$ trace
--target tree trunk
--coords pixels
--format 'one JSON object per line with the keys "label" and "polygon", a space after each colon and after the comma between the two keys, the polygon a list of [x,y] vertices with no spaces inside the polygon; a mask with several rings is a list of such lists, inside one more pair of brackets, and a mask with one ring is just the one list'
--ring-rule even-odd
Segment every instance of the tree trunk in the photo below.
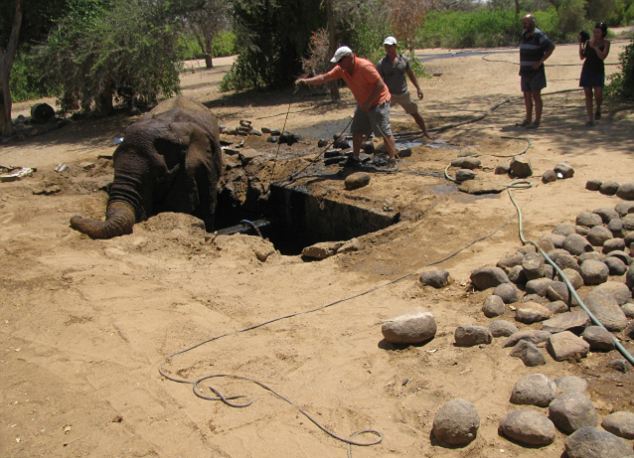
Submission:
{"label": "tree trunk", "polygon": [[[336,29],[336,19],[334,10],[332,4],[334,0],[330,0],[326,2],[327,22],[327,26],[329,42],[329,53],[331,57],[336,50],[338,45]],[[337,101],[341,98],[337,80],[329,83],[330,96],[332,101]]]}
{"label": "tree trunk", "polygon": [[520,12],[520,4],[519,0],[515,0],[515,12],[516,16],[519,16]]}
{"label": "tree trunk", "polygon": [[213,40],[213,34],[206,34],[204,38],[204,47],[203,51],[205,55],[205,64],[207,69],[213,68],[213,48],[212,44]]}
{"label": "tree trunk", "polygon": [[11,119],[12,105],[12,101],[10,89],[10,76],[13,63],[17,52],[18,42],[22,20],[22,9],[21,0],[16,0],[14,17],[11,31],[6,49],[0,49],[0,80],[1,84],[0,103],[0,134],[9,136],[12,132],[12,123]]}

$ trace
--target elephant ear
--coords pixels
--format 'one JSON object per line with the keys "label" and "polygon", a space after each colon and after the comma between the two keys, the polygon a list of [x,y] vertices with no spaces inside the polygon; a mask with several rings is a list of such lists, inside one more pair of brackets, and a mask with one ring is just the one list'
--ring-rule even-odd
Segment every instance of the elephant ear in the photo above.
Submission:
{"label": "elephant ear", "polygon": [[153,145],[158,155],[162,157],[165,163],[165,167],[168,172],[174,172],[180,166],[184,165],[185,159],[192,140],[192,136],[195,126],[188,122],[172,122],[165,126],[153,140]]}

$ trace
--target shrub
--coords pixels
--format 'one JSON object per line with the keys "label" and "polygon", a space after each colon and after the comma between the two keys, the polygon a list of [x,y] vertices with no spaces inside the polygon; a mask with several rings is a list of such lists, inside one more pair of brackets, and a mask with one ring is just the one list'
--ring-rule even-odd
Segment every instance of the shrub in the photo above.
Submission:
{"label": "shrub", "polygon": [[[214,57],[222,57],[237,54],[236,43],[236,35],[231,31],[222,31],[213,40],[212,44]],[[190,34],[185,34],[180,37],[179,41],[182,53],[182,59],[187,60],[204,58],[204,54],[196,38]]]}
{"label": "shrub", "polygon": [[608,95],[613,98],[617,98],[629,100],[634,100],[634,38],[621,54],[619,58],[620,64],[620,71],[611,77],[610,83],[608,87]]}

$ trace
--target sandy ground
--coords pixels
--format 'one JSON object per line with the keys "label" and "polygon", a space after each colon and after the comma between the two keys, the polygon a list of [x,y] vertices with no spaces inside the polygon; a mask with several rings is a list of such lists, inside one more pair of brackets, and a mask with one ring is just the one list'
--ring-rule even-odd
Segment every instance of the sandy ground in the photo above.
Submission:
{"label": "sandy ground", "polygon": [[[497,341],[484,348],[454,348],[453,331],[458,324],[487,322],[479,310],[486,293],[470,293],[465,287],[471,269],[496,262],[505,253],[519,247],[514,212],[506,193],[485,198],[464,195],[440,178],[407,174],[373,175],[369,187],[345,193],[338,177],[311,184],[328,194],[339,193],[339,198],[388,205],[403,212],[403,223],[361,238],[363,250],[308,264],[297,257],[275,254],[262,264],[254,253],[270,248],[268,242],[248,236],[210,238],[188,216],[160,215],[136,226],[133,235],[95,242],[69,229],[68,218],[75,213],[102,215],[106,196],[98,190],[111,176],[110,162],[97,156],[112,153],[111,139],[131,120],[122,116],[106,120],[82,121],[25,141],[1,146],[0,164],[38,167],[35,177],[0,185],[0,281],[2,297],[0,316],[0,457],[56,456],[275,457],[346,456],[346,447],[320,432],[296,410],[251,384],[221,381],[216,384],[226,393],[244,394],[256,402],[243,410],[195,398],[189,385],[172,384],[157,373],[164,356],[194,342],[293,312],[308,310],[416,270],[497,229],[496,233],[442,264],[455,281],[441,292],[418,286],[415,277],[319,312],[290,319],[203,346],[173,362],[172,371],[190,379],[210,372],[251,376],[270,385],[313,414],[321,423],[343,435],[371,427],[385,435],[382,445],[352,450],[355,457],[560,457],[565,436],[543,449],[525,449],[497,436],[498,421],[510,409],[509,392],[520,375],[540,371],[553,377],[578,373],[589,379],[591,396],[601,416],[619,409],[633,410],[634,376],[606,368],[616,354],[592,354],[580,363],[557,363],[552,360],[538,369],[527,368]],[[634,165],[633,110],[618,111],[591,130],[584,128],[583,99],[579,91],[547,96],[543,128],[527,133],[512,126],[523,117],[514,49],[483,59],[479,56],[429,61],[428,73],[440,75],[423,80],[425,99],[422,106],[431,127],[477,115],[504,99],[511,99],[484,120],[439,136],[458,149],[415,148],[411,157],[402,160],[402,171],[439,171],[461,151],[479,152],[490,176],[492,167],[509,160],[485,155],[521,152],[525,142],[499,137],[528,135],[534,145],[528,153],[537,174],[564,160],[576,168],[575,178],[544,186],[536,179],[532,190],[515,193],[525,213],[528,235],[535,238],[581,211],[616,204],[618,199],[583,190],[588,178],[631,180]],[[343,102],[333,105],[320,95],[281,93],[221,94],[217,86],[231,60],[225,59],[213,70],[192,69],[183,75],[183,93],[208,104],[224,125],[235,126],[239,119],[251,119],[257,127],[281,127],[290,101],[289,129],[313,138],[330,135],[345,126],[354,107],[346,90]],[[434,414],[440,404],[457,396],[474,402],[482,419],[478,438],[467,448],[452,450],[430,444],[429,435]],[[424,346],[392,351],[381,347],[380,321],[417,308],[433,310],[438,326],[436,339]],[[580,69],[575,46],[560,46],[550,61],[548,92],[576,88]],[[281,149],[284,157],[315,151],[314,141]],[[396,108],[393,112],[396,126],[413,130],[413,123]],[[55,184],[61,188],[55,195],[34,195],[32,190]],[[51,170],[59,161],[70,164],[70,171],[59,175]],[[614,63],[624,43],[615,43],[608,62]],[[247,141],[265,150],[262,140],[250,137]],[[78,165],[87,160],[96,164],[88,171]]]}

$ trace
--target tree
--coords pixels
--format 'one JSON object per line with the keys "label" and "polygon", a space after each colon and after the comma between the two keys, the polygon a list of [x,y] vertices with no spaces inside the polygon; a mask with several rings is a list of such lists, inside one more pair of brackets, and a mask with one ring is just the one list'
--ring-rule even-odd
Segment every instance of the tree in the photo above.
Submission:
{"label": "tree", "polygon": [[213,50],[212,45],[214,37],[221,31],[227,27],[229,23],[229,14],[231,7],[229,3],[225,0],[204,0],[199,8],[193,10],[186,15],[186,19],[191,30],[194,34],[205,56],[205,60],[206,68],[213,68]]}
{"label": "tree", "polygon": [[174,3],[152,0],[73,0],[67,15],[59,21],[57,27],[50,35],[46,44],[39,49],[39,59],[47,82],[52,86],[61,88],[62,108],[75,108],[79,104],[84,111],[106,115],[112,112],[115,97],[127,105],[150,106],[156,102],[159,95],[169,96],[178,91],[180,63],[178,38],[182,29],[181,10],[175,10]]}
{"label": "tree", "polygon": [[11,117],[12,107],[12,97],[9,83],[13,64],[17,53],[21,46],[26,46],[44,39],[54,23],[55,18],[64,13],[67,0],[4,0],[0,4],[0,115],[0,135],[10,135],[12,131]]}
{"label": "tree", "polygon": [[389,5],[390,9],[389,19],[394,33],[402,44],[413,54],[415,45],[416,32],[421,25],[427,12],[432,6],[432,0],[391,0]]}

